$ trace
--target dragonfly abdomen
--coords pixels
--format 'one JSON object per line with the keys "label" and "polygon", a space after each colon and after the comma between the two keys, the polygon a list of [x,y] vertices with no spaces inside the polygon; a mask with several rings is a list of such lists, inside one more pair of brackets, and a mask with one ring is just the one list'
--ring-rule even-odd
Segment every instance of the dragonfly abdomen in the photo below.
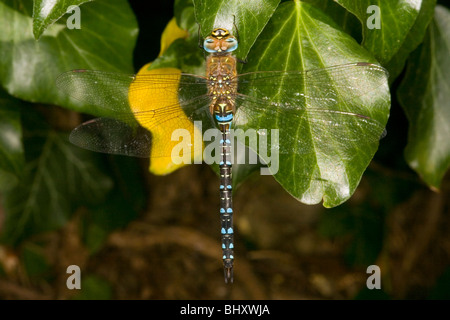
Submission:
{"label": "dragonfly abdomen", "polygon": [[222,134],[222,137],[220,142],[221,150],[219,166],[220,176],[220,210],[221,232],[221,238],[223,254],[223,258],[225,277],[226,282],[233,282],[233,262],[234,258],[233,227],[232,188],[232,157],[231,146],[232,148],[230,129],[234,114],[233,113],[232,101],[223,102],[220,98],[216,106],[213,107],[214,113],[214,117]]}
{"label": "dragonfly abdomen", "polygon": [[236,58],[229,53],[213,54],[207,58],[207,67],[208,91],[211,98],[210,110],[221,132],[222,136],[220,143],[221,147],[221,152],[219,165],[220,175],[220,211],[221,233],[221,241],[223,256],[225,282],[233,282],[233,263],[234,259],[233,226],[232,189],[232,166],[230,129],[235,111],[235,97],[237,90],[236,82],[231,80],[236,76]]}
{"label": "dragonfly abdomen", "polygon": [[232,272],[234,258],[233,225],[232,187],[231,156],[231,149],[230,132],[227,130],[222,133],[222,138],[221,142],[222,146],[221,156],[221,160],[219,164],[220,178],[220,210],[221,232],[221,239],[223,255],[223,260],[225,276],[225,280],[228,282],[233,282],[233,270]]}

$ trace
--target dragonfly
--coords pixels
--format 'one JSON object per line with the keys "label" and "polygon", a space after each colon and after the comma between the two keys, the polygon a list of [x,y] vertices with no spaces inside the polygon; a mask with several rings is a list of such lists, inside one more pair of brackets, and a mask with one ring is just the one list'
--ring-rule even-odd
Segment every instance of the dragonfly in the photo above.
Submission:
{"label": "dragonfly", "polygon": [[[167,144],[155,149],[157,135],[170,137],[174,128],[187,126],[200,121],[202,129],[215,128],[219,131],[219,170],[220,222],[222,255],[225,283],[233,283],[234,243],[232,188],[232,129],[246,129],[268,118],[279,129],[297,127],[301,133],[306,129],[317,143],[321,143],[323,150],[333,155],[334,150],[324,141],[323,133],[344,148],[353,143],[378,142],[384,131],[384,125],[375,119],[368,110],[360,107],[373,93],[386,84],[387,72],[382,66],[365,62],[357,62],[303,71],[260,71],[238,74],[237,69],[238,60],[233,52],[238,48],[238,39],[226,28],[216,28],[203,40],[203,48],[206,53],[206,71],[204,76],[177,72],[131,75],[89,70],[72,70],[58,76],[56,83],[60,90],[76,99],[99,108],[99,113],[104,111],[110,116],[96,118],[80,125],[71,132],[70,141],[78,146],[93,151],[139,157],[150,157],[151,161],[173,156],[173,145]],[[276,150],[283,154],[303,154],[309,152],[299,135],[282,135]],[[197,153],[194,149],[184,148],[184,153]],[[351,130],[346,129],[349,125],[353,126]]]}

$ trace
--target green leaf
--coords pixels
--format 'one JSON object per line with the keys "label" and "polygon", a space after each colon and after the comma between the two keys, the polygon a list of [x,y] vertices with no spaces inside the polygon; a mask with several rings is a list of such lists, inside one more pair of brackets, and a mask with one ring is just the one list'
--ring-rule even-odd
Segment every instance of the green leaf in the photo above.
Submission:
{"label": "green leaf", "polygon": [[[227,28],[239,37],[239,47],[236,53],[239,58],[244,60],[252,46],[275,10],[280,0],[261,1],[263,0],[240,2],[235,0],[231,1],[215,0],[197,0],[193,1],[194,7],[191,0],[177,0],[175,4],[175,13],[179,26],[188,30],[190,35],[188,39],[180,39],[174,42],[164,54],[153,62],[151,69],[170,67],[178,68],[184,72],[203,75],[205,71],[205,58],[203,49],[199,48],[199,41],[198,36],[201,31],[202,38],[206,37],[214,28],[219,27]],[[257,6],[258,10],[258,15],[254,16],[254,11]],[[193,18],[195,10],[196,24]]]}
{"label": "green leaf", "polygon": [[[360,21],[363,27],[363,46],[372,53],[379,62],[383,65],[391,60],[401,47],[414,24],[420,10],[422,3],[421,1],[411,0],[398,1],[398,0],[389,1],[377,0],[362,0],[358,1],[346,0],[335,0],[335,1],[354,14]],[[368,11],[370,6],[377,6],[379,10],[380,28],[369,27],[373,21],[372,19],[376,17],[376,11]]]}
{"label": "green leaf", "polygon": [[413,26],[410,30],[403,44],[398,51],[389,62],[384,66],[389,70],[390,76],[390,84],[394,81],[404,68],[407,60],[411,52],[415,50],[422,42],[426,32],[428,26],[432,19],[434,15],[434,9],[436,4],[436,0],[423,0],[422,3],[419,14]]}
{"label": "green leaf", "polygon": [[68,143],[67,136],[47,129],[42,123],[37,114],[27,112],[26,128],[33,128],[26,133],[25,148],[27,152],[27,160],[22,178],[16,186],[3,194],[3,207],[6,213],[6,217],[1,236],[1,241],[10,244],[15,244],[33,234],[54,229],[60,227],[66,223],[75,207],[84,204],[93,204],[101,202],[112,186],[112,180],[98,169],[98,155],[80,149]]}
{"label": "green leaf", "polygon": [[274,12],[281,0],[255,0],[251,1],[229,0],[194,0],[195,15],[197,22],[200,26],[203,38],[207,36],[213,29],[219,27],[227,29],[238,37],[239,43],[239,47],[235,54],[244,61],[250,49]]}
{"label": "green leaf", "polygon": [[93,206],[83,218],[83,239],[87,247],[91,253],[100,249],[109,234],[115,229],[125,227],[128,223],[137,218],[140,212],[144,209],[146,194],[142,176],[139,167],[136,163],[136,159],[127,157],[110,157],[110,166],[116,182],[116,187],[109,192],[104,202],[96,206]]}
{"label": "green leaf", "polygon": [[199,41],[198,36],[200,31],[199,26],[195,21],[195,16],[193,2],[192,0],[175,0],[175,15],[178,26],[183,29],[188,30],[188,38],[175,40],[164,53],[160,56],[150,65],[149,69],[170,68],[176,68],[181,70],[186,73],[199,74],[203,75],[205,71],[205,57],[202,48],[199,47]]}
{"label": "green leaf", "polygon": [[[18,100],[13,98],[0,89],[0,167],[1,175],[10,177],[8,179],[0,179],[0,186],[0,190],[4,190],[12,185],[14,180],[20,177],[24,166],[24,157],[22,141],[22,129],[20,121],[20,114],[17,108],[22,103]],[[1,183],[2,180],[6,183]]]}
{"label": "green leaf", "polygon": [[65,21],[60,21],[47,29],[44,36],[37,42],[32,33],[31,0],[16,1],[10,0],[4,0],[0,5],[0,74],[0,82],[11,95],[29,101],[61,105],[88,113],[90,109],[87,105],[80,108],[81,104],[61,94],[55,86],[55,80],[58,75],[68,70],[84,68],[120,72],[133,72],[132,55],[138,30],[134,15],[126,0],[111,1],[99,0],[83,5],[81,15],[81,30],[67,28]]}
{"label": "green leaf", "polygon": [[302,0],[318,8],[328,15],[346,32],[354,38],[360,43],[362,38],[361,24],[358,19],[354,15],[332,0]]}
{"label": "green leaf", "polygon": [[180,28],[188,31],[190,35],[197,35],[199,31],[198,26],[195,21],[195,13],[193,4],[193,0],[175,0],[174,9],[174,13],[177,23]]}
{"label": "green leaf", "polygon": [[189,39],[179,39],[175,40],[165,52],[152,63],[149,69],[172,68],[176,68],[183,71],[183,72],[195,74],[205,74],[205,60],[202,51],[198,46],[198,39],[190,37]]}
{"label": "green leaf", "polygon": [[[329,207],[338,205],[350,197],[358,184],[362,174],[375,153],[388,116],[390,100],[385,69],[368,63],[376,61],[373,57],[320,10],[301,2],[284,2],[277,10],[255,43],[248,57],[248,62],[242,68],[244,73],[254,71],[278,71],[278,77],[259,80],[259,73],[241,76],[239,92],[251,97],[245,102],[253,105],[249,108],[243,108],[237,111],[235,124],[244,130],[274,129],[280,131],[281,152],[278,172],[274,166],[271,171],[287,191],[302,202],[313,204],[324,200],[324,205]],[[68,74],[65,79],[78,86],[76,91],[64,83],[67,92],[76,94],[86,102],[97,104],[114,111],[128,105],[127,90],[133,77],[85,72]],[[203,94],[205,88],[196,89],[192,77],[186,76],[185,86],[189,89],[180,91],[176,81],[168,81],[163,93],[158,87],[152,88],[153,97],[168,97],[173,95],[187,102],[196,95]],[[167,66],[179,57],[185,62],[188,56],[199,58],[200,49],[182,50],[182,45],[193,44],[192,38],[187,40],[179,39],[166,51],[173,55]],[[136,100],[139,110],[146,110],[143,102],[148,91],[136,89],[144,96]],[[330,67],[344,64],[348,65],[320,71],[310,71],[304,79],[299,72],[319,68]],[[243,168],[241,177],[250,174],[254,168]],[[190,112],[205,105],[186,105]],[[281,71],[295,71],[289,75],[279,76]],[[284,112],[278,113],[277,104],[284,105]],[[104,123],[97,128],[112,128],[111,124]],[[270,165],[269,158],[260,155],[264,162]],[[156,147],[154,154],[165,152],[165,144],[160,152]],[[269,96],[272,104],[268,106],[265,102]],[[277,80],[286,77],[287,84]],[[145,118],[146,124],[151,124],[153,120]],[[322,117],[315,119],[320,109]],[[188,114],[195,118],[197,112]],[[289,85],[289,81],[294,81],[295,86]],[[269,131],[267,139],[273,138]],[[124,150],[119,147],[110,150]],[[254,80],[259,86],[253,87]],[[260,99],[255,104],[253,98]]]}
{"label": "green leaf", "polygon": [[34,0],[33,13],[33,33],[36,40],[38,40],[46,29],[52,24],[64,15],[68,10],[70,6],[78,6],[85,2],[94,1],[92,0]]}
{"label": "green leaf", "polygon": [[[382,68],[364,73],[361,67],[361,74],[347,75],[337,73],[325,79],[319,84],[312,73],[311,79],[306,79],[313,84],[303,83],[304,93],[300,94],[297,87],[290,88],[286,83],[287,95],[305,97],[299,98],[300,104],[306,104],[313,108],[330,108],[329,118],[324,112],[321,120],[308,119],[299,108],[298,114],[291,112],[277,113],[275,108],[261,108],[259,115],[244,116],[247,122],[244,128],[279,129],[280,152],[284,149],[286,153],[280,153],[278,172],[274,172],[275,178],[287,191],[301,202],[315,204],[323,200],[326,207],[338,206],[352,195],[378,147],[378,139],[381,135],[389,114],[390,100],[387,77]],[[250,52],[248,61],[242,73],[265,70],[300,71],[333,66],[357,61],[374,62],[374,58],[356,43],[354,39],[340,30],[330,18],[317,9],[303,2],[287,2],[281,4]],[[267,84],[260,96],[277,97],[275,101],[293,103],[294,98],[278,96],[285,88],[271,85],[270,80],[266,80]],[[358,121],[357,117],[339,116],[340,111],[366,115],[373,119],[376,130],[368,123]],[[320,101],[327,99],[324,92],[336,92],[335,104],[327,105]],[[255,88],[245,88],[241,86],[241,94],[251,94]],[[351,88],[355,93],[348,93]],[[271,139],[271,133],[266,139]]]}
{"label": "green leaf", "polygon": [[404,110],[409,121],[408,142],[405,152],[405,156],[408,163],[422,178],[430,187],[438,189],[442,179],[450,165],[450,145],[448,125],[450,121],[450,110],[447,105],[450,100],[450,74],[445,71],[450,69],[450,57],[448,49],[450,45],[450,11],[442,6],[436,6],[434,19],[430,25],[422,45],[417,48],[410,56],[405,77],[398,90],[398,98]]}

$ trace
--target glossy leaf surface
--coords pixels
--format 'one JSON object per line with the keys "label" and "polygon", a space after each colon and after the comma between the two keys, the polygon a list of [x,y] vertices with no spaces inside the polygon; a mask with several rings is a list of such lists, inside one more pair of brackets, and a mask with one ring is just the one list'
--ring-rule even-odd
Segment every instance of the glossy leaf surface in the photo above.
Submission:
{"label": "glossy leaf surface", "polygon": [[47,28],[45,35],[39,41],[35,40],[32,31],[33,18],[31,18],[32,4],[31,0],[18,1],[6,0],[0,2],[0,71],[0,81],[3,87],[13,96],[32,102],[50,103],[73,108],[79,111],[89,113],[89,109],[85,106],[81,107],[76,101],[60,95],[55,86],[55,79],[59,74],[72,69],[85,68],[123,72],[133,72],[132,63],[132,53],[137,33],[137,27],[135,19],[126,0],[108,1],[101,0],[83,4],[82,9],[82,16],[81,29],[68,29],[65,21],[60,21]]}
{"label": "glossy leaf surface", "polygon": [[[389,108],[389,94],[387,86],[387,74],[383,68],[366,62],[372,59],[351,37],[333,27],[333,22],[318,10],[306,4],[289,2],[280,6],[254,48],[252,57],[244,67],[244,72],[235,79],[240,93],[235,97],[237,109],[235,123],[237,129],[257,130],[260,138],[272,139],[270,131],[279,130],[280,145],[275,148],[280,152],[279,166],[271,166],[271,172],[282,185],[299,200],[306,203],[319,203],[323,197],[325,206],[336,206],[351,196],[374,153],[384,129]],[[175,123],[176,128],[186,128],[180,122],[185,114],[190,121],[202,121],[202,131],[215,126],[209,111],[210,99],[206,94],[207,81],[204,77],[185,74],[167,74],[154,70],[153,74],[143,74],[136,77],[101,72],[85,71],[64,74],[58,80],[58,85],[67,93],[88,104],[99,106],[127,124],[133,121],[132,117],[122,113],[127,109],[132,110],[140,124],[152,131],[164,133],[168,140],[171,136],[170,123]],[[72,133],[72,141],[88,149],[104,152],[148,157],[152,142],[147,134],[123,126],[118,122],[99,118],[86,124]],[[170,157],[174,145],[169,141],[150,152],[153,161],[160,157]],[[323,34],[317,42],[309,34]],[[258,151],[266,163],[271,160]]]}
{"label": "glossy leaf surface", "polygon": [[[46,29],[52,24],[56,21],[67,12],[75,14],[74,19],[78,17],[81,22],[81,11],[72,7],[73,6],[77,7],[86,2],[93,1],[91,0],[34,0],[33,13],[33,33],[35,38],[39,39]],[[75,21],[73,21],[73,22],[75,26]]]}
{"label": "glossy leaf surface", "polygon": [[399,100],[406,113],[410,124],[409,131],[409,140],[405,152],[406,159],[411,167],[416,170],[425,182],[432,187],[438,189],[442,179],[450,164],[450,145],[449,136],[450,110],[448,106],[450,99],[450,76],[446,70],[450,70],[450,58],[449,54],[450,38],[450,13],[448,9],[437,5],[435,12],[435,17],[430,25],[423,44],[411,55],[406,75],[398,91]]}

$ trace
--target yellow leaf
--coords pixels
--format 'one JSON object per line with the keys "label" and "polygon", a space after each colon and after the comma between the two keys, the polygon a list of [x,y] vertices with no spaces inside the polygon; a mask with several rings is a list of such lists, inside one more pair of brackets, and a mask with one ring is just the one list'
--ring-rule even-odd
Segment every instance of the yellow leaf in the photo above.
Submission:
{"label": "yellow leaf", "polygon": [[[148,70],[150,64],[146,64],[136,75],[172,75],[171,79],[179,80],[172,82],[174,86],[173,90],[169,88],[162,90],[160,86],[137,81],[132,82],[129,89],[129,102],[131,109],[140,125],[149,130],[152,134],[151,158],[149,171],[157,175],[164,175],[172,172],[185,165],[185,163],[177,164],[173,163],[171,155],[172,150],[183,150],[179,153],[174,154],[181,158],[185,154],[188,163],[196,163],[201,162],[204,145],[201,138],[202,134],[198,128],[188,119],[179,104],[178,96],[177,92],[178,84],[181,77],[181,70],[173,68],[168,68]],[[170,121],[166,121],[160,117],[156,117],[153,121],[150,113],[143,112],[151,110],[157,112],[169,106],[171,106]],[[189,139],[181,139],[181,141],[171,141],[172,132],[178,129],[183,129],[189,135]],[[186,154],[182,153],[184,149],[188,152]],[[157,122],[164,121],[163,124]],[[179,75],[177,79],[175,75]]]}
{"label": "yellow leaf", "polygon": [[160,57],[167,49],[176,39],[183,38],[187,38],[188,36],[188,32],[178,27],[175,17],[169,21],[162,34],[160,48],[161,46],[161,49],[159,55]]}
{"label": "yellow leaf", "polygon": [[[148,116],[144,118],[139,112],[135,117],[141,125],[152,133],[152,145],[150,166],[149,171],[157,175],[163,175],[168,174],[185,165],[186,164],[174,164],[171,157],[171,151],[176,146],[181,144],[177,141],[170,141],[171,136],[170,133],[177,129],[186,129],[192,137],[199,135],[201,136],[201,133],[186,116],[179,105],[176,87],[172,90],[162,91],[158,86],[145,88],[147,90],[138,90],[137,86],[142,85],[134,82],[130,85],[129,92],[129,100],[131,108],[133,112],[138,112],[161,109],[165,107],[178,105],[179,109],[174,111],[170,116],[173,120],[165,122],[163,126],[153,122],[149,121]],[[188,32],[178,27],[176,23],[176,19],[172,18],[163,32],[161,38],[161,49],[159,55],[162,55],[175,40],[181,38],[187,38]],[[203,141],[196,145],[192,139],[191,141],[182,141],[181,146],[185,150],[190,150],[191,157],[189,157],[191,161],[202,161]],[[151,63],[148,63],[141,68],[137,75],[154,74],[177,74],[181,76],[181,72],[179,69],[169,68],[149,70]]]}

